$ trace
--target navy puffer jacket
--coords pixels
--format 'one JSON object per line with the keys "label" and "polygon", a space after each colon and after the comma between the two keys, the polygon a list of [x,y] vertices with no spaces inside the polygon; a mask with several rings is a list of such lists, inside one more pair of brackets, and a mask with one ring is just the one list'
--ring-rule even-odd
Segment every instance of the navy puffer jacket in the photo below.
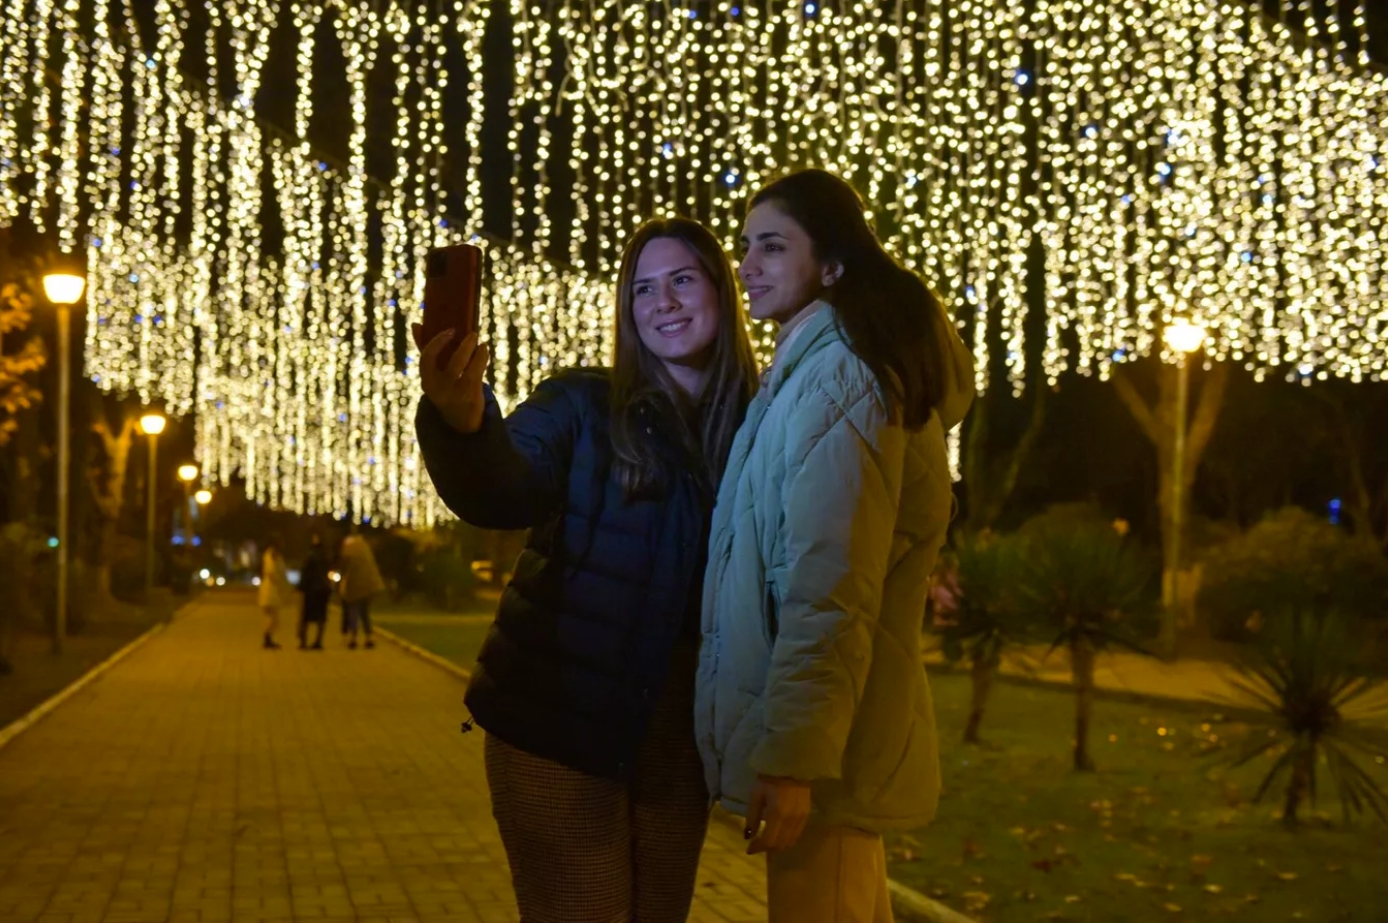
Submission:
{"label": "navy puffer jacket", "polygon": [[462,519],[479,528],[531,530],[470,681],[464,702],[481,728],[516,747],[587,773],[620,779],[627,776],[665,681],[672,651],[683,635],[697,637],[697,616],[712,498],[680,444],[670,422],[649,414],[645,426],[676,474],[666,497],[627,501],[614,475],[609,425],[609,378],[606,370],[573,370],[551,376],[504,420],[490,392],[482,429],[466,436],[451,428],[427,397],[420,402],[415,426],[426,467],[443,502]]}

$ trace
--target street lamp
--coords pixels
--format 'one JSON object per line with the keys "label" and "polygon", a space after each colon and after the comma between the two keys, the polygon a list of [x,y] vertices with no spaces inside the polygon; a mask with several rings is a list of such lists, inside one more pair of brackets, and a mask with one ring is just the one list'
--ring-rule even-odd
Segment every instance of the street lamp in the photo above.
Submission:
{"label": "street lamp", "polygon": [[154,560],[155,524],[157,500],[156,484],[157,476],[157,438],[165,429],[167,421],[163,415],[156,413],[149,413],[140,418],[139,425],[142,432],[149,436],[149,455],[145,584],[145,598],[147,603],[152,599],[154,576]]}
{"label": "street lamp", "polygon": [[57,309],[59,362],[57,512],[57,600],[54,624],[53,650],[56,655],[62,653],[66,630],[68,585],[68,530],[70,439],[69,433],[70,377],[70,308],[82,299],[86,284],[85,277],[56,265],[43,278],[43,288],[48,299]]}
{"label": "street lamp", "polygon": [[1177,394],[1174,436],[1172,498],[1172,532],[1168,573],[1163,583],[1164,611],[1161,642],[1165,654],[1172,657],[1175,653],[1179,605],[1178,582],[1182,564],[1182,548],[1185,523],[1185,458],[1189,396],[1188,377],[1188,357],[1202,348],[1207,338],[1206,328],[1182,319],[1167,326],[1163,334],[1164,343],[1175,354],[1177,365]]}
{"label": "street lamp", "polygon": [[205,489],[201,489],[194,494],[194,501],[201,506],[204,506],[211,502],[212,494],[210,490]]}
{"label": "street lamp", "polygon": [[200,472],[197,466],[193,464],[183,464],[177,470],[178,479],[184,484],[185,500],[182,511],[182,518],[184,526],[184,544],[185,550],[191,548],[193,531],[192,527],[191,498],[192,483],[198,478]]}

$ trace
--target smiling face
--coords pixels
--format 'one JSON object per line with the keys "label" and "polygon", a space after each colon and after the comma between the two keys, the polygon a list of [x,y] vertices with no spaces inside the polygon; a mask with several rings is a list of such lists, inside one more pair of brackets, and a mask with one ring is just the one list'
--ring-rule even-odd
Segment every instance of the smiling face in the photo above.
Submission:
{"label": "smiling face", "polygon": [[682,241],[672,238],[654,238],[646,244],[637,259],[630,288],[630,300],[632,315],[639,337],[646,348],[659,359],[683,387],[691,372],[700,374],[708,366],[719,329],[719,308],[718,291],[693,250]]}
{"label": "smiling face", "polygon": [[756,319],[785,323],[818,298],[839,274],[836,266],[822,262],[816,257],[812,240],[801,226],[777,207],[774,202],[768,201],[757,205],[748,213],[741,241],[743,256],[737,270],[748,296],[750,313]]}

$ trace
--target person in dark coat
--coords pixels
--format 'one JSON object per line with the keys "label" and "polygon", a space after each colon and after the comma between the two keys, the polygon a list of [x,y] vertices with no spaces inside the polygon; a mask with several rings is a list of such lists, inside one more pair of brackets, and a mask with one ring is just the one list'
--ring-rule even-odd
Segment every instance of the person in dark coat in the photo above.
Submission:
{"label": "person in dark coat", "polygon": [[493,809],[508,857],[522,919],[529,923],[640,920],[644,923],[683,923],[689,911],[709,807],[693,730],[693,692],[701,592],[713,495],[735,432],[756,385],[755,365],[729,263],[713,235],[693,221],[675,219],[647,222],[628,243],[618,275],[614,368],[564,371],[545,380],[505,419],[483,379],[489,350],[468,334],[444,369],[437,362],[450,333],[420,345],[423,397],[417,415],[418,444],[439,496],[460,518],[483,529],[531,529],[469,683],[465,704],[486,733],[485,758]]}
{"label": "person in dark coat", "polygon": [[[312,535],[310,553],[301,568],[299,586],[302,596],[301,615],[298,628],[299,649],[322,650],[322,639],[327,617],[327,610],[332,591],[328,558],[320,534]],[[307,630],[309,625],[316,625],[316,635],[311,647],[307,643]]]}

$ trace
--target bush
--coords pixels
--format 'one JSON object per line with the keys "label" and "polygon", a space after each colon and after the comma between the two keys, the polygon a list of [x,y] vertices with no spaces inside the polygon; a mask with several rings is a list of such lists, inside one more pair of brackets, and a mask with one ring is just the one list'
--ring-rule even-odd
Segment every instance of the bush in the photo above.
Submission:
{"label": "bush", "polygon": [[1277,613],[1296,611],[1338,611],[1354,617],[1380,619],[1388,614],[1388,561],[1374,546],[1299,508],[1286,508],[1276,512],[1251,529],[1211,550],[1206,557],[1199,603],[1210,622],[1212,635],[1221,640],[1247,641],[1263,619]]}
{"label": "bush", "polygon": [[444,611],[457,611],[463,609],[473,598],[475,582],[470,561],[450,548],[439,548],[422,554],[419,564],[419,585],[430,604]]}

